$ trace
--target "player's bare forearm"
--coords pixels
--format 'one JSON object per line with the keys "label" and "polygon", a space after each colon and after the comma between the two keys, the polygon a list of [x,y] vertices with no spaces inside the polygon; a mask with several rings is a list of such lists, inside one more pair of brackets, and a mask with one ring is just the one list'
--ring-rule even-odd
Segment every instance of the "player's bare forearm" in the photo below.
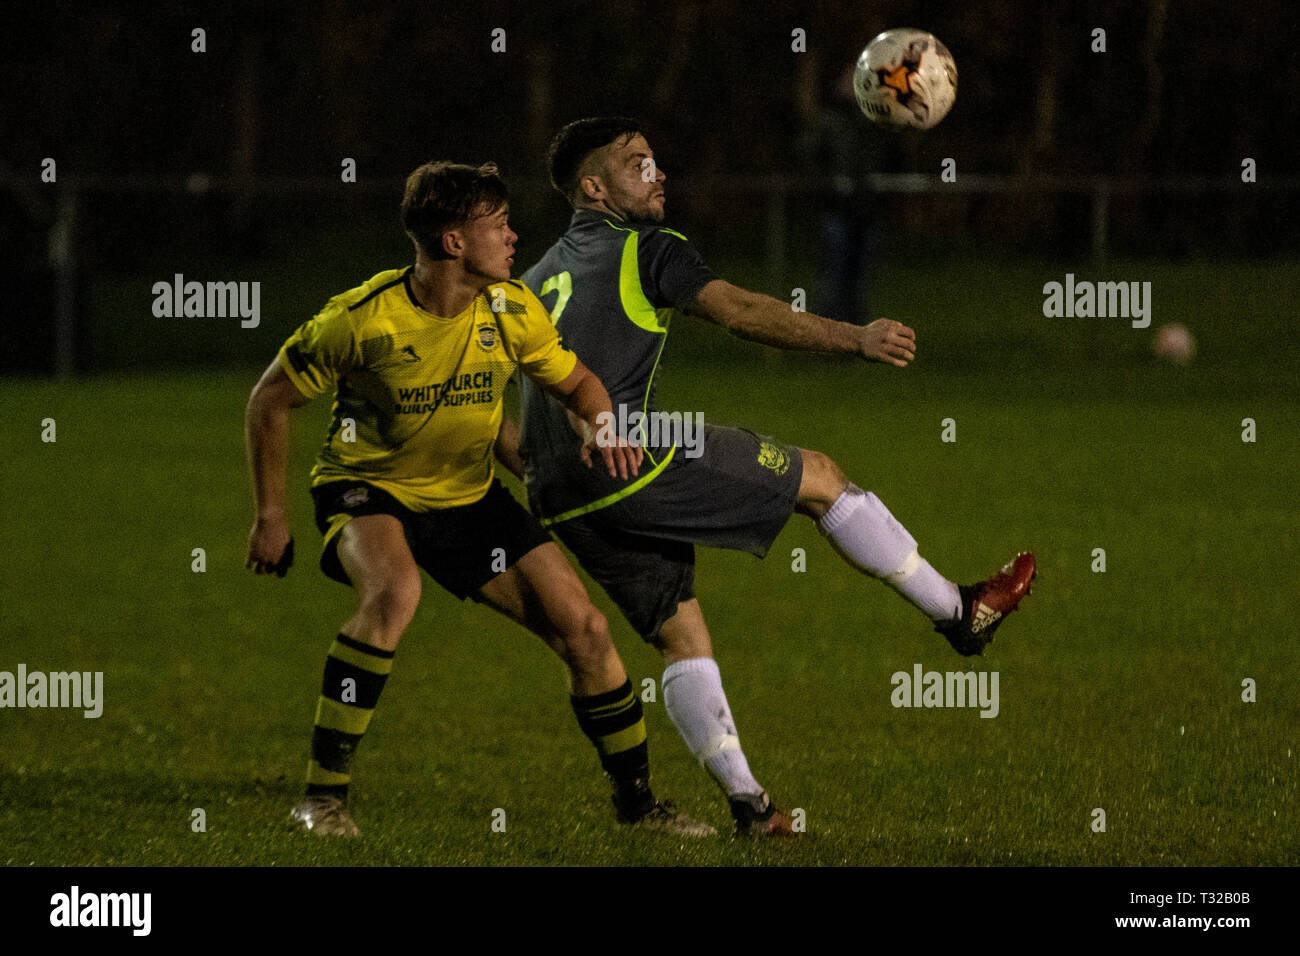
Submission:
{"label": "player's bare forearm", "polygon": [[255,517],[259,519],[282,516],[285,512],[289,408],[271,404],[255,391],[246,409],[245,428],[246,449],[251,473]]}
{"label": "player's bare forearm", "polygon": [[732,286],[728,289],[711,288],[716,284],[711,282],[700,294],[691,308],[691,313],[718,323],[740,338],[790,350],[854,353],[858,348],[852,325],[792,309],[790,304],[771,297]]}
{"label": "player's bare forearm", "polygon": [[519,451],[521,434],[518,424],[512,418],[504,417],[494,448],[495,456],[498,462],[518,478],[523,479],[524,475],[524,463]]}
{"label": "player's bare forearm", "polygon": [[282,564],[290,538],[286,506],[286,480],[289,438],[289,414],[292,409],[306,403],[306,399],[274,362],[251,392],[245,414],[245,438],[254,502],[254,523],[250,532],[247,565],[261,574],[277,570],[282,574],[287,565]]}
{"label": "player's bare forearm", "polygon": [[592,452],[598,452],[603,459],[610,474],[623,478],[637,474],[644,452],[639,446],[632,446],[623,438],[615,436],[605,442],[599,439],[613,435],[612,423],[615,419],[611,400],[602,382],[579,360],[570,375],[560,382],[544,388],[562,402],[573,418],[577,418],[585,428],[578,430],[583,439],[581,458],[590,468]]}
{"label": "player's bare forearm", "polygon": [[723,326],[738,337],[784,349],[849,354],[902,367],[915,358],[915,333],[908,327],[889,319],[880,319],[864,327],[793,309],[789,303],[761,294],[742,289],[722,280],[712,280],[702,289],[688,308],[689,313]]}
{"label": "player's bare forearm", "polygon": [[569,377],[548,389],[563,403],[565,407],[593,430],[599,429],[602,423],[600,416],[602,412],[613,414],[612,404],[608,394],[600,380],[579,362]]}
{"label": "player's bare forearm", "polygon": [[255,516],[260,519],[285,515],[285,494],[289,436],[289,414],[292,408],[306,402],[276,362],[271,364],[252,391],[245,411],[245,440],[252,482]]}

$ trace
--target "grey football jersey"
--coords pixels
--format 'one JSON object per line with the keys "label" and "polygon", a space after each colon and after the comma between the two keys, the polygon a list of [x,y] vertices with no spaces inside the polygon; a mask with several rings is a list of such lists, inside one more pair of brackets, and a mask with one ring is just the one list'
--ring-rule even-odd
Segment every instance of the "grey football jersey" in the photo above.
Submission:
{"label": "grey football jersey", "polygon": [[[620,407],[647,414],[655,410],[654,386],[672,311],[687,304],[715,276],[686,237],[660,225],[633,223],[587,209],[576,212],[567,231],[521,279],[548,307],[565,344],[602,381],[609,392],[617,420]],[[522,446],[531,498],[541,517],[552,517],[619,492],[632,482],[611,478],[601,465],[589,470],[579,460],[580,441],[560,403],[526,379],[522,383],[523,415]],[[648,446],[640,474],[644,476],[669,453],[668,445]]]}

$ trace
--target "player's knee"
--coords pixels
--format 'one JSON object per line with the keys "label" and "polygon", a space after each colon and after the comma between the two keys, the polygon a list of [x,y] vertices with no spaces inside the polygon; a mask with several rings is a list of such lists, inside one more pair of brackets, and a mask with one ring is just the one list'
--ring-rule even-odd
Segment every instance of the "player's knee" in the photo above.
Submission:
{"label": "player's knee", "polygon": [[404,631],[413,617],[421,596],[421,585],[418,572],[412,571],[408,573],[398,573],[387,578],[363,598],[360,613],[371,628],[394,639]]}
{"label": "player's knee", "polygon": [[821,452],[810,450],[802,450],[803,472],[799,491],[798,511],[818,519],[832,506],[848,485],[848,479],[833,459]]}
{"label": "player's knee", "polygon": [[821,483],[827,491],[837,497],[849,483],[845,474],[835,461],[826,454],[814,451],[810,453],[815,459]]}
{"label": "player's knee", "polygon": [[612,641],[607,620],[600,611],[588,603],[586,607],[579,610],[574,614],[564,636],[567,658],[571,666],[581,671],[598,667],[612,651]]}

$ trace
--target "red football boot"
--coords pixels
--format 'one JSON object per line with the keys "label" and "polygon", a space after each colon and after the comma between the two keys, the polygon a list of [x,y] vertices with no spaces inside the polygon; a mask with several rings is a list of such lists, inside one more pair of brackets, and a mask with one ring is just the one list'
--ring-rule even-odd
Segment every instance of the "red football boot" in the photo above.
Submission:
{"label": "red football boot", "polygon": [[1030,593],[1030,584],[1036,576],[1036,562],[1033,553],[1020,553],[995,576],[971,586],[959,586],[963,615],[961,619],[936,626],[936,630],[946,638],[959,653],[965,656],[978,655],[991,640],[995,631],[1006,615],[1016,610],[1025,596]]}

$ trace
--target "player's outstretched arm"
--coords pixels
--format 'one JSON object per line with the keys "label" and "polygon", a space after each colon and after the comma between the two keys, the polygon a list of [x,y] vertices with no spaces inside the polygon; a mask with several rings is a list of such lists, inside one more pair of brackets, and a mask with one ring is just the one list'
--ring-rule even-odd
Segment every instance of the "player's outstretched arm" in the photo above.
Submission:
{"label": "player's outstretched arm", "polygon": [[738,337],[785,349],[853,354],[863,358],[903,367],[915,358],[916,344],[914,331],[901,323],[883,318],[863,327],[792,309],[788,303],[740,288],[720,279],[714,279],[704,286],[687,309],[688,313],[723,326]]}
{"label": "player's outstretched arm", "polygon": [[580,453],[582,460],[589,467],[593,467],[593,453],[598,453],[603,459],[610,475],[625,479],[638,473],[643,456],[643,449],[616,435],[612,425],[614,418],[611,400],[602,382],[579,360],[570,375],[560,382],[545,387],[548,392],[560,400],[584,427],[581,431],[584,441]]}
{"label": "player's outstretched arm", "polygon": [[521,434],[518,424],[512,418],[505,416],[502,422],[502,426],[494,446],[494,452],[496,460],[518,478],[522,480],[524,476],[524,462],[519,451]]}
{"label": "player's outstretched arm", "polygon": [[277,361],[273,361],[253,389],[246,408],[245,423],[246,450],[250,467],[255,511],[254,523],[250,532],[246,567],[254,569],[257,574],[285,573],[288,563],[281,564],[291,540],[286,509],[286,478],[289,436],[288,423],[290,409],[305,405],[308,400],[290,380]]}

